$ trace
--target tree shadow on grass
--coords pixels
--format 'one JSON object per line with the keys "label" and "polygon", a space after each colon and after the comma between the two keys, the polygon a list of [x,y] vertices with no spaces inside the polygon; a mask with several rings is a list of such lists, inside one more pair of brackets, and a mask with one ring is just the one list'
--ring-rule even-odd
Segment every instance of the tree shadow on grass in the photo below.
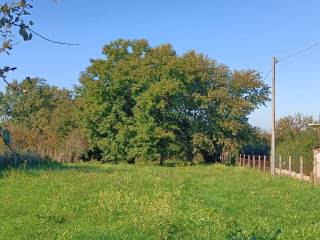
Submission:
{"label": "tree shadow on grass", "polygon": [[11,153],[4,154],[0,154],[0,178],[3,177],[3,172],[9,171],[13,169],[22,170],[33,171],[31,172],[38,171],[64,171],[68,170],[81,172],[86,173],[110,173],[114,171],[121,171],[121,169],[108,168],[104,167],[96,163],[95,164],[71,163],[64,164],[60,162],[54,160],[47,156],[42,156],[36,153],[26,152],[28,153],[19,153],[19,156],[15,155]]}
{"label": "tree shadow on grass", "polygon": [[235,226],[230,227],[230,230],[226,237],[226,239],[235,240],[254,240],[258,239],[265,240],[275,240],[279,239],[280,234],[281,236],[282,230],[279,228],[271,231],[267,231],[260,229],[256,229],[252,231],[246,231],[242,229],[238,226],[237,225]]}
{"label": "tree shadow on grass", "polygon": [[115,171],[126,171],[123,169],[117,169],[109,167],[110,168],[104,167],[103,168],[103,164],[89,164],[91,163],[84,164],[70,163],[66,165],[62,163],[58,169],[52,169],[55,170],[68,170],[81,172],[86,173],[111,173]]}

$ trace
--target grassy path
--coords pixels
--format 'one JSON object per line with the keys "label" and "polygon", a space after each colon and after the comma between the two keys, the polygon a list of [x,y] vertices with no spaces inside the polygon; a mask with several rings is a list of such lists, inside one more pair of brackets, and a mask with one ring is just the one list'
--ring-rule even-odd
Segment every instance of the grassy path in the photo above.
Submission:
{"label": "grassy path", "polygon": [[320,188],[314,188],[310,184],[282,177],[276,177],[246,169],[216,165],[212,166],[182,167],[172,168],[131,166],[123,165],[116,166],[106,165],[79,164],[77,165],[66,165],[61,168],[28,170],[20,171],[15,170],[0,172],[0,239],[240,239],[271,239],[281,231],[277,239],[320,239]]}

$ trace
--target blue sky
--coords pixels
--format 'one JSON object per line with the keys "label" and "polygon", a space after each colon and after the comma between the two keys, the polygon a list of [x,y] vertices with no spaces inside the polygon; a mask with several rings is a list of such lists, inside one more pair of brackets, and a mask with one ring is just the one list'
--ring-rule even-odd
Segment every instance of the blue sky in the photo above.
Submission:
{"label": "blue sky", "polygon": [[[37,76],[45,79],[51,84],[69,88],[78,83],[79,75],[89,64],[89,59],[102,57],[101,52],[102,46],[118,38],[128,38],[133,39],[144,38],[148,40],[153,47],[163,43],[171,43],[180,54],[192,49],[208,55],[209,57],[227,65],[232,69],[256,69],[264,75],[270,69],[272,56],[282,57],[313,44],[320,40],[319,20],[320,1],[316,0],[301,1],[295,0],[271,0],[267,1],[241,0],[222,0],[218,1],[200,0],[164,0],[160,1],[148,0],[125,1],[117,0],[59,0],[57,4],[52,0],[34,0],[34,8],[32,12],[32,18],[35,23],[34,29],[39,32],[55,40],[74,42],[78,42],[82,45],[75,47],[54,45],[35,37],[31,42],[26,43],[22,42],[12,51],[10,56],[1,55],[0,66],[7,65],[17,66],[19,70],[9,75],[10,79],[21,79],[26,76]],[[297,56],[277,64],[277,117],[301,112],[318,118],[320,111],[320,46]],[[262,107],[250,116],[250,123],[268,130],[270,126],[270,104],[266,107]],[[269,85],[271,81],[270,75],[266,81]]]}

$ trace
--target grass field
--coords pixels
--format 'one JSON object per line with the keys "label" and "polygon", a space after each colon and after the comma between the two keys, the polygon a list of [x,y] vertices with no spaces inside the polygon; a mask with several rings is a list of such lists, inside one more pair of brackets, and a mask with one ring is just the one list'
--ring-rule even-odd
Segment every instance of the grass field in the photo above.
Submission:
{"label": "grass field", "polygon": [[9,170],[0,172],[0,239],[300,239],[320,239],[320,190],[307,183],[282,177],[276,177],[246,169],[222,166],[171,167],[83,164],[77,164],[45,169]]}

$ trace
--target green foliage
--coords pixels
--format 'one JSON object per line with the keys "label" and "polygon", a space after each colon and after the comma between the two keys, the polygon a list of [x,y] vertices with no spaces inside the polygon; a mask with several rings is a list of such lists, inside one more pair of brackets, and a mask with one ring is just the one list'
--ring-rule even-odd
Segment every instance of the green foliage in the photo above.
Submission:
{"label": "green foliage", "polygon": [[277,142],[281,142],[295,137],[308,128],[308,124],[313,123],[314,121],[312,117],[313,116],[304,116],[302,113],[298,113],[293,116],[287,116],[282,118],[276,122],[276,137]]}
{"label": "green foliage", "polygon": [[13,33],[15,28],[19,29],[19,34],[23,39],[24,41],[28,41],[32,39],[32,33],[30,33],[28,29],[29,25],[33,25],[33,21],[26,21],[26,17],[30,15],[30,11],[33,7],[30,3],[30,1],[24,0],[17,1],[5,2],[2,4],[0,4],[0,34],[1,40],[0,53],[4,52],[8,54],[12,48],[14,44],[14,37]]}
{"label": "green foliage", "polygon": [[292,167],[294,171],[299,171],[300,161],[300,157],[303,157],[304,161],[304,170],[307,174],[311,172],[313,168],[313,151],[315,148],[320,146],[320,137],[319,133],[307,125],[314,122],[313,118],[310,116],[304,116],[299,113],[293,116],[287,116],[279,120],[276,125],[277,143],[276,151],[277,159],[281,156],[283,165],[287,167],[289,155],[292,157]]}
{"label": "green foliage", "polygon": [[[32,21],[28,21],[27,18],[30,14],[30,10],[34,7],[29,3],[32,1],[24,0],[15,1],[5,2],[0,4],[0,54],[4,53],[9,54],[11,50],[12,50],[16,40],[15,35],[20,35],[24,41],[30,41],[32,38],[32,34],[30,31],[29,26],[34,24]],[[2,66],[4,67],[0,67],[0,77],[9,87],[10,85],[8,81],[7,82],[6,76],[8,72],[16,70],[16,67]],[[18,29],[18,33],[15,34],[15,30]]]}
{"label": "green foliage", "polygon": [[243,146],[240,152],[243,154],[249,155],[262,156],[269,156],[270,154],[270,143],[271,137],[270,133],[269,133],[258,128],[253,128],[249,131],[247,135],[248,137],[247,143]]}
{"label": "green foliage", "polygon": [[282,161],[284,165],[288,163],[289,156],[293,157],[292,158],[292,167],[294,171],[299,171],[300,157],[302,156],[304,160],[304,170],[308,175],[313,169],[313,165],[314,155],[313,151],[315,148],[320,146],[320,137],[318,133],[311,129],[303,131],[293,137],[289,138],[278,143],[276,150],[277,150],[277,157],[282,156]]}
{"label": "green foliage", "polygon": [[[54,86],[49,86],[44,80],[36,79],[27,79],[19,83],[15,82],[6,88],[6,92],[1,94],[0,101],[1,108],[5,111],[0,113],[4,126],[9,129],[13,137],[12,146],[15,149],[21,151],[30,151],[40,153],[43,155],[49,155],[53,158],[58,157],[62,160],[70,160],[74,161],[80,158],[88,149],[87,141],[82,130],[79,125],[78,104],[71,91],[64,89],[60,89]],[[7,136],[9,132],[4,127],[2,136],[5,138],[5,143],[9,143]]]}
{"label": "green foliage", "polygon": [[11,143],[11,135],[8,129],[3,129],[3,127],[0,131],[0,135],[2,136],[4,144],[6,145],[10,145]]}
{"label": "green foliage", "polygon": [[219,165],[171,168],[154,166],[150,167],[144,166],[83,164],[55,165],[46,170],[45,165],[33,169],[0,171],[0,230],[0,239],[176,239],[208,239],[223,240],[227,239],[242,240],[257,239],[262,240],[279,239],[295,240],[319,238],[320,204],[319,206],[320,189],[308,183],[283,177],[276,177],[248,169],[229,167]]}
{"label": "green foliage", "polygon": [[102,150],[104,160],[117,162],[125,160],[129,162],[134,162],[138,160],[158,160],[162,164],[165,159],[176,158],[184,160],[191,160],[196,153],[204,155],[206,161],[211,161],[223,151],[232,151],[242,145],[245,141],[244,135],[250,128],[246,118],[254,109],[268,100],[269,88],[262,82],[258,73],[252,70],[232,71],[226,66],[218,63],[201,54],[191,51],[181,56],[177,55],[171,45],[167,44],[152,48],[146,40],[125,40],[119,39],[102,48],[106,58],[91,60],[91,64],[81,76],[81,86],[77,89],[82,112],[82,120],[92,147],[96,147]]}

